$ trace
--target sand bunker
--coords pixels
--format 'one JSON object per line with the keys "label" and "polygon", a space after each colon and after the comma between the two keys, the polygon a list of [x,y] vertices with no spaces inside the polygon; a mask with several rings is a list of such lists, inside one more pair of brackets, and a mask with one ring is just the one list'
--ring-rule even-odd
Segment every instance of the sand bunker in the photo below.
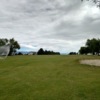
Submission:
{"label": "sand bunker", "polygon": [[96,66],[100,66],[100,59],[97,59],[93,60],[81,60],[80,63],[83,64],[92,65]]}

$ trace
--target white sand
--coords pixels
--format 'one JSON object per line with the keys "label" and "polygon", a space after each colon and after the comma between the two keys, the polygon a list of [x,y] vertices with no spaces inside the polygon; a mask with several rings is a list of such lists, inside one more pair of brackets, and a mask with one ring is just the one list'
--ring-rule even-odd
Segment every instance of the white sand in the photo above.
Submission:
{"label": "white sand", "polygon": [[83,64],[92,65],[96,66],[100,66],[100,59],[96,59],[92,60],[81,60],[80,63]]}

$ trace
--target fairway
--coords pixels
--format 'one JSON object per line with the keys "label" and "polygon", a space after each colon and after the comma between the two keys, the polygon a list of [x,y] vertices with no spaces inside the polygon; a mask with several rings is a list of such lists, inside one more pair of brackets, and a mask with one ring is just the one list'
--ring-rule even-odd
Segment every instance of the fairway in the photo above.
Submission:
{"label": "fairway", "polygon": [[100,59],[100,57],[98,56],[77,56],[79,55],[73,56],[48,56],[39,56],[35,55],[37,56],[13,56],[6,58],[8,59],[0,60],[0,100],[100,100],[100,67],[91,66],[87,65],[83,65],[79,63],[80,60],[89,59]]}

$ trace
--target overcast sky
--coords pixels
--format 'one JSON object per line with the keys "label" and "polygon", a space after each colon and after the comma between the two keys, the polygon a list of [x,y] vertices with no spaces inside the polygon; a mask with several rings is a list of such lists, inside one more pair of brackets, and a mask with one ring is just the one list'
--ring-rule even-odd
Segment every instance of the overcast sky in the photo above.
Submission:
{"label": "overcast sky", "polygon": [[50,50],[58,51],[63,53],[67,53],[71,51],[75,51],[77,52],[82,45],[83,47],[85,43],[88,38],[100,38],[100,9],[95,6],[92,2],[83,2],[82,4],[81,0],[0,0],[0,38],[14,38],[19,42],[21,46],[21,50],[29,50],[36,51],[41,47],[45,49]]}

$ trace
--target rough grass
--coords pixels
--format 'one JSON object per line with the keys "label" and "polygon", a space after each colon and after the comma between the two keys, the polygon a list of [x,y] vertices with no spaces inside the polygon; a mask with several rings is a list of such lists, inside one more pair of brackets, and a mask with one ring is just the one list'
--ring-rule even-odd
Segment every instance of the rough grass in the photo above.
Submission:
{"label": "rough grass", "polygon": [[91,66],[85,65],[81,65],[79,62],[79,60],[84,59],[100,59],[100,57],[98,56],[14,56],[12,57],[8,57],[8,58],[4,60],[0,60],[0,100],[100,100],[100,67]]}

